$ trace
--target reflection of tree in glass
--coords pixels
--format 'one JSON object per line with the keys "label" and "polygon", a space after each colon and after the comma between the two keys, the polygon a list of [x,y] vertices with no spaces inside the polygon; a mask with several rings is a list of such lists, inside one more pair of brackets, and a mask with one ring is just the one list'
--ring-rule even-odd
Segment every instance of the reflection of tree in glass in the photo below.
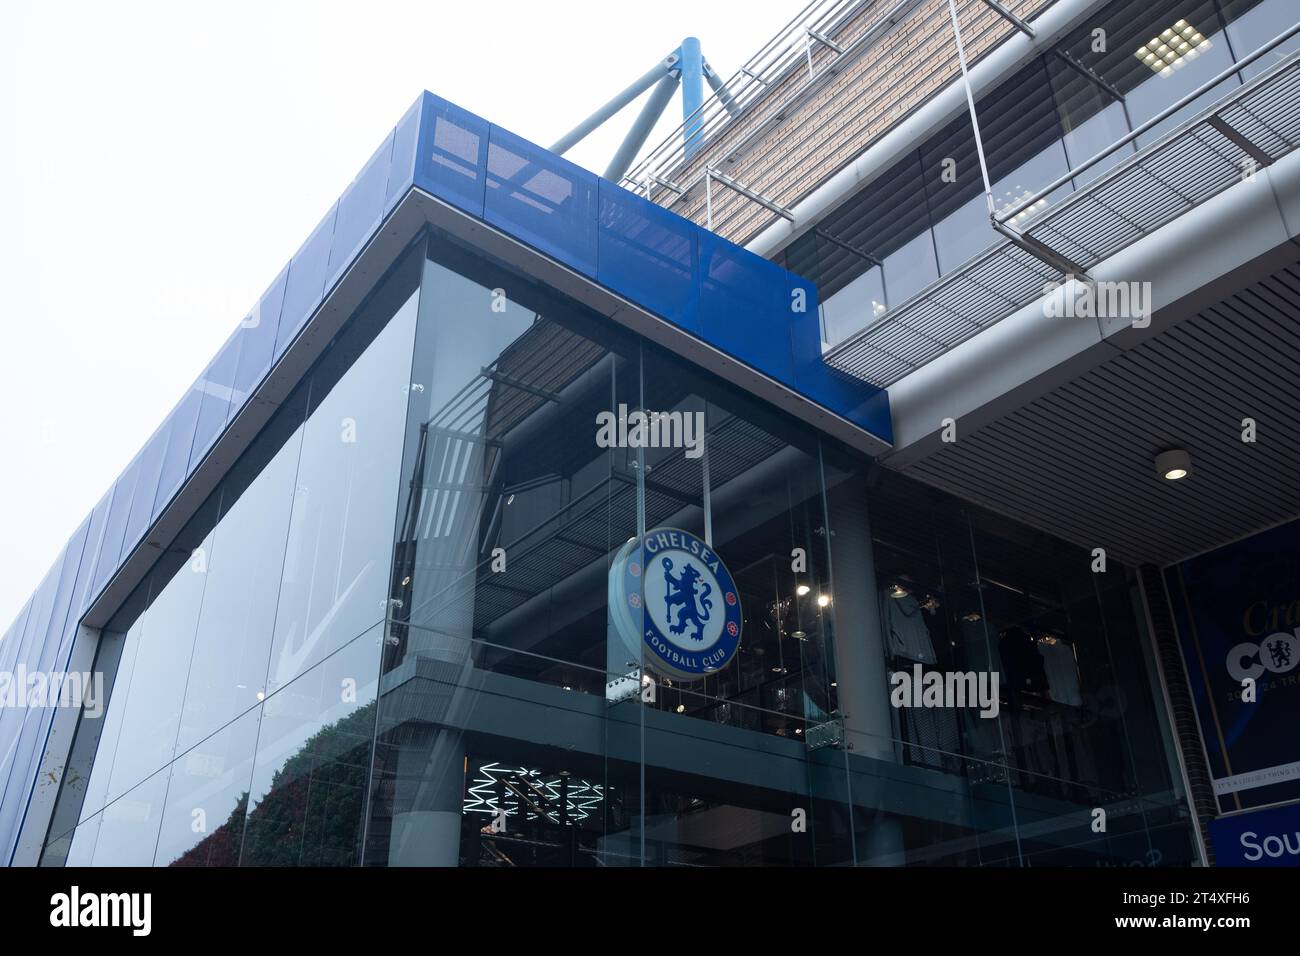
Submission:
{"label": "reflection of tree in glass", "polygon": [[374,722],[374,702],[319,730],[274,773],[270,790],[248,814],[249,793],[242,794],[229,818],[207,837],[172,862],[170,866],[355,866],[359,859],[366,782]]}

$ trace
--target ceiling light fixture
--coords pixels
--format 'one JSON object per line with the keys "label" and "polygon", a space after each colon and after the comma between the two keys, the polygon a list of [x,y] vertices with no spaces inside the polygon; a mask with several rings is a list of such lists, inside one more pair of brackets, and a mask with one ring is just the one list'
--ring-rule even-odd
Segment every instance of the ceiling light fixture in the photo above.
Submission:
{"label": "ceiling light fixture", "polygon": [[811,588],[808,585],[802,584],[797,586],[796,591],[797,596],[805,596],[810,592]]}
{"label": "ceiling light fixture", "polygon": [[824,608],[828,606],[831,602],[830,596],[825,594],[820,594],[817,599],[818,606]]}
{"label": "ceiling light fixture", "polygon": [[1211,41],[1185,20],[1180,18],[1171,28],[1166,29],[1137,48],[1133,55],[1161,77],[1167,77],[1213,45]]}
{"label": "ceiling light fixture", "polygon": [[1185,449],[1169,449],[1157,454],[1155,461],[1157,475],[1172,482],[1188,476],[1191,470],[1190,454]]}

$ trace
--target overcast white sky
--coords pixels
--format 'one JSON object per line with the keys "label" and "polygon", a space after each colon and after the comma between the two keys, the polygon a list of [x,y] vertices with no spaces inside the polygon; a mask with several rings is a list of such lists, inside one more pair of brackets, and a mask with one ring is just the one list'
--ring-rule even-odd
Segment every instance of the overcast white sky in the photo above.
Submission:
{"label": "overcast white sky", "polygon": [[[660,0],[648,5],[574,0],[477,0],[227,1],[223,3],[0,1],[0,462],[0,634],[7,627],[79,524],[419,93],[425,88],[546,146],[692,34],[700,38],[706,59],[726,78],[805,5],[803,0]],[[600,172],[636,113],[637,103],[570,153],[571,159]]]}

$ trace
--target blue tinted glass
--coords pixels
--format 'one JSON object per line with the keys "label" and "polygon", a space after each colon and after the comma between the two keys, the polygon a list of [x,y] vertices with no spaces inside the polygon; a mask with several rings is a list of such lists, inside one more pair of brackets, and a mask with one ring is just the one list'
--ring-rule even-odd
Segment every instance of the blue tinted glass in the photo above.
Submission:
{"label": "blue tinted glass", "polygon": [[702,230],[656,205],[602,179],[599,184],[600,197],[597,278],[600,283],[691,332],[699,334],[698,310],[697,236]]}
{"label": "blue tinted glass", "polygon": [[415,184],[441,199],[479,217],[483,217],[488,129],[486,121],[431,94],[424,95],[415,178]]}
{"label": "blue tinted glass", "polygon": [[393,135],[391,134],[369,160],[339,201],[330,254],[328,286],[332,286],[350,265],[362,246],[370,237],[383,215],[385,194],[393,145]]}
{"label": "blue tinted glass", "polygon": [[136,488],[124,537],[123,557],[137,544],[153,518],[153,508],[169,437],[168,421],[147,442],[141,453]]}
{"label": "blue tinted glass", "polygon": [[166,426],[169,436],[163,459],[152,509],[154,518],[164,509],[178,490],[188,474],[187,470],[203,394],[192,387],[173,411]]}
{"label": "blue tinted glass", "polygon": [[279,326],[276,337],[275,353],[276,359],[283,353],[321,302],[329,269],[329,257],[337,210],[337,203],[316,228],[291,261]]}
{"label": "blue tinted glass", "polygon": [[241,324],[236,334],[240,340],[239,356],[233,386],[233,396],[227,420],[233,419],[270,369],[274,355],[278,327],[289,271],[287,266],[281,272]]}
{"label": "blue tinted glass", "polygon": [[101,542],[89,601],[93,601],[111,577],[117,571],[127,522],[129,517],[136,477],[138,457],[119,478],[114,487],[103,538]]}
{"label": "blue tinted glass", "polygon": [[820,343],[815,302],[812,311],[793,312],[788,273],[780,267],[707,231],[700,231],[699,254],[701,284],[699,313],[700,335],[711,344],[781,382],[792,383],[791,324],[797,319],[802,320]]}
{"label": "blue tinted glass", "polygon": [[484,218],[489,222],[503,227],[507,232],[588,276],[596,276],[596,238],[597,176],[494,125],[491,129],[487,165],[488,174]]}
{"label": "blue tinted glass", "polygon": [[394,140],[385,198],[385,214],[390,211],[407,192],[413,183],[414,171],[420,126],[421,109],[424,98],[422,94],[398,123],[393,135]]}
{"label": "blue tinted glass", "polygon": [[201,395],[199,411],[189,458],[188,472],[192,473],[222,432],[225,426],[233,392],[232,387],[238,363],[240,343],[240,338],[237,331],[225,344],[196,383],[195,388]]}

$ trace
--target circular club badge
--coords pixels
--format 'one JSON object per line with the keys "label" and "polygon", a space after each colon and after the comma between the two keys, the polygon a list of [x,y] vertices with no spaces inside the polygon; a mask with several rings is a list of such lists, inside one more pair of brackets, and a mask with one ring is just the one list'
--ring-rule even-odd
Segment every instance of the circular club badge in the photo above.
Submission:
{"label": "circular club badge", "polygon": [[610,607],[614,623],[632,652],[639,654],[638,644],[645,648],[647,665],[680,680],[696,680],[728,666],[739,647],[743,622],[740,598],[734,580],[720,557],[694,534],[669,527],[648,531],[643,540],[631,539],[620,551],[611,570]]}

